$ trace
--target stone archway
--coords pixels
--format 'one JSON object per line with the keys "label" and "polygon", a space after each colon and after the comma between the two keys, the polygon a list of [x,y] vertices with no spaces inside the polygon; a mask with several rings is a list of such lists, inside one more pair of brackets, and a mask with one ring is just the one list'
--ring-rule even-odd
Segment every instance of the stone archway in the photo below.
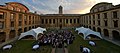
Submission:
{"label": "stone archway", "polygon": [[98,26],[97,31],[98,32],[102,33],[101,32],[101,30]]}
{"label": "stone archway", "polygon": [[22,32],[22,30],[21,27],[18,31],[18,35],[19,37]]}
{"label": "stone archway", "polygon": [[0,34],[0,44],[4,42],[5,42],[6,37],[5,32],[0,32],[1,36]]}
{"label": "stone archway", "polygon": [[88,27],[91,29],[91,26]]}
{"label": "stone archway", "polygon": [[34,29],[34,26],[32,26],[32,29]]}
{"label": "stone archway", "polygon": [[112,31],[113,38],[116,40],[120,40],[120,33],[119,32],[114,30],[115,31]]}
{"label": "stone archway", "polygon": [[25,33],[27,31],[27,27],[25,27],[24,30]]}
{"label": "stone archway", "polygon": [[93,27],[93,31],[96,31],[95,27]]}
{"label": "stone archway", "polygon": [[109,37],[109,31],[106,29],[104,29],[103,32],[104,32],[104,36]]}
{"label": "stone archway", "polygon": [[10,33],[9,39],[10,37],[10,39],[15,38],[16,32],[15,34],[15,30],[11,30]]}

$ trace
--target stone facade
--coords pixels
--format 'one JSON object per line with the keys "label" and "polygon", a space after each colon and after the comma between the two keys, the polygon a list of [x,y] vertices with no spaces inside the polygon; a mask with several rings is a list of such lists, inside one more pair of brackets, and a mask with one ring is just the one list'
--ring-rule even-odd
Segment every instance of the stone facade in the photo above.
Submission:
{"label": "stone facade", "polygon": [[86,27],[87,27],[95,31],[96,31],[100,32],[103,36],[104,37],[108,37],[109,39],[120,40],[120,22],[119,24],[120,20],[120,5],[115,5],[117,6],[112,5],[112,3],[101,2],[103,3],[99,3],[95,5],[91,8],[90,13],[89,13],[82,15],[81,14],[80,21],[80,25]]}
{"label": "stone facade", "polygon": [[29,9],[24,5],[20,3],[14,2],[8,2],[10,3],[6,3],[6,5],[0,5],[0,42],[4,42],[20,35],[21,32],[24,32],[29,30],[33,28],[35,28],[39,26],[47,28],[60,28],[60,27],[64,28],[67,27],[65,28],[71,27],[69,28],[74,27],[74,28],[76,27],[80,27],[82,26],[92,29],[92,30],[100,32],[103,37],[108,37],[110,39],[120,40],[120,22],[119,24],[120,20],[120,5],[112,5],[112,3],[102,2],[95,5],[90,9],[90,13],[82,14],[63,14],[63,7],[61,6],[59,6],[59,11],[58,13],[60,14],[47,14],[37,15],[39,14],[29,12]]}
{"label": "stone facade", "polygon": [[80,17],[79,16],[81,15],[77,14],[48,14],[46,15],[41,15],[41,26],[47,28],[51,28],[55,27],[53,28],[65,27],[63,28],[68,27],[76,27],[80,26],[79,22],[80,24],[79,20],[80,22]]}
{"label": "stone facade", "polygon": [[68,27],[66,28],[71,27],[77,27],[81,25],[79,25],[80,21],[79,23],[80,19],[79,21],[80,17],[81,14],[63,14],[63,8],[60,4],[59,9],[59,14],[52,14],[40,15],[41,17],[41,26],[47,28],[54,28],[52,27],[57,28],[65,27],[63,28]]}
{"label": "stone facade", "polygon": [[0,5],[0,43],[10,40],[20,35],[20,33],[27,31],[33,28],[35,28],[39,26],[40,26],[40,16],[37,14],[29,12],[29,9],[24,5],[20,3],[14,2],[8,2],[10,3],[6,3],[6,5]]}

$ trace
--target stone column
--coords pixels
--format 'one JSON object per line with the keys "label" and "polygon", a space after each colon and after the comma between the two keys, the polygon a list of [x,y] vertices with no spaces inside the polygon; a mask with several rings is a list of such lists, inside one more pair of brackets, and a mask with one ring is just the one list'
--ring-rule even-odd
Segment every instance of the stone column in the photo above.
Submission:
{"label": "stone column", "polygon": [[26,18],[27,20],[27,24],[26,27],[27,25],[27,30],[29,30],[29,15],[25,16],[28,18]]}
{"label": "stone column", "polygon": [[64,22],[66,28],[67,23],[66,25],[66,19],[64,17]]}
{"label": "stone column", "polygon": [[104,32],[102,28],[101,29],[101,34],[103,38],[104,36]]}
{"label": "stone column", "polygon": [[24,32],[25,22],[24,17],[25,17],[23,13],[22,16],[22,32]]}
{"label": "stone column", "polygon": [[100,22],[100,26],[102,26],[103,27],[105,23],[104,22],[104,15],[101,15]]}
{"label": "stone column", "polygon": [[[118,28],[120,29],[120,22],[119,24],[120,20],[120,15],[117,15],[119,19],[118,20]],[[120,14],[120,10],[119,8],[118,14]],[[119,30],[119,31],[120,31],[120,30]]]}
{"label": "stone column", "polygon": [[33,22],[33,16],[31,14],[31,26],[30,24],[31,28],[32,30]]}
{"label": "stone column", "polygon": [[113,40],[111,39],[113,39],[112,30],[111,29],[107,30],[109,31],[109,39]]}
{"label": "stone column", "polygon": [[11,21],[10,23],[10,12],[7,12],[5,20],[5,27],[6,25],[5,29],[6,33],[6,37],[5,41],[8,41],[9,39],[9,37],[10,33],[9,35],[10,31],[11,26],[10,28]]}
{"label": "stone column", "polygon": [[49,26],[46,27],[50,28],[50,25],[49,20],[51,19],[47,19],[48,23],[47,25]]}
{"label": "stone column", "polygon": [[113,23],[112,18],[112,13],[110,12],[106,13],[108,14],[107,18],[108,20],[107,24],[108,22],[108,27],[111,27],[109,28],[113,27],[113,25],[112,21]]}
{"label": "stone column", "polygon": [[[19,17],[18,13],[16,13],[15,20],[15,31],[19,31],[18,30],[19,25],[18,27],[19,24],[19,18],[17,17]],[[18,36],[18,32],[16,32],[15,36]]]}
{"label": "stone column", "polygon": [[57,29],[57,19],[55,19],[55,26]]}
{"label": "stone column", "polygon": [[8,29],[5,34],[6,34],[6,37],[5,42],[8,41],[9,41],[9,39],[10,31]]}

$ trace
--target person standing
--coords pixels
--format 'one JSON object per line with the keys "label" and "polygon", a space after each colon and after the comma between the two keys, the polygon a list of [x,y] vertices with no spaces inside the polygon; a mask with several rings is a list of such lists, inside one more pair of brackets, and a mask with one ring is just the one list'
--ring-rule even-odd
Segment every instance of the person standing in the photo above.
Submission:
{"label": "person standing", "polygon": [[82,53],[83,49],[83,46],[81,44],[80,46],[80,50]]}

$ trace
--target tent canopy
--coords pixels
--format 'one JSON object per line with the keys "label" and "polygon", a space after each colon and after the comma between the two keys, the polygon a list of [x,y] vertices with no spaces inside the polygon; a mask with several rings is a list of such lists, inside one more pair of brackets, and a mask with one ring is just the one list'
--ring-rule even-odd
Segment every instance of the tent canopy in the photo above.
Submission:
{"label": "tent canopy", "polygon": [[45,28],[37,27],[39,28],[29,30],[29,31],[22,33],[21,32],[21,36],[20,34],[18,41],[19,40],[24,37],[27,36],[32,35],[37,41],[38,35],[39,33],[43,34],[44,33],[42,32],[47,30]]}
{"label": "tent canopy", "polygon": [[86,36],[87,38],[90,34],[94,34],[93,35],[98,37],[102,39],[102,38],[99,32],[96,32],[88,28],[80,27],[81,28],[76,28],[75,32],[76,31],[78,31],[78,34],[81,33],[85,36],[82,38],[86,39]]}

